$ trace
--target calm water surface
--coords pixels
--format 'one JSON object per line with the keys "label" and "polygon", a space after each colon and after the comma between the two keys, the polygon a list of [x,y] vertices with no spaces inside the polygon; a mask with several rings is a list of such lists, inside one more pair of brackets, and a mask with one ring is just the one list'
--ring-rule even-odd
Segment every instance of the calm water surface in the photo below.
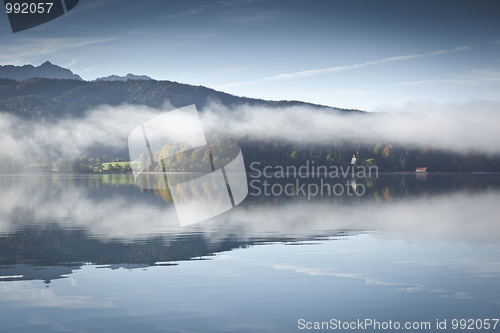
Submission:
{"label": "calm water surface", "polygon": [[[414,174],[381,174],[378,178],[357,180],[366,190],[363,196],[280,196],[260,194],[253,188],[241,206],[210,220],[181,229],[168,192],[143,191],[135,186],[130,175],[0,175],[0,327],[3,332],[299,332],[299,320],[306,322],[351,321],[370,319],[382,322],[430,322],[434,332],[436,321],[448,321],[447,332],[452,332],[451,319],[500,318],[500,174],[430,174],[418,177]],[[288,182],[270,179],[271,183]]]}

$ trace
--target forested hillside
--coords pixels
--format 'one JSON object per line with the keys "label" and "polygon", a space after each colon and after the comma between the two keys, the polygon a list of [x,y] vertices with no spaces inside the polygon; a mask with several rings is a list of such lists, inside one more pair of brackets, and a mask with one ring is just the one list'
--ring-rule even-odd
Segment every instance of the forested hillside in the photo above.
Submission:
{"label": "forested hillside", "polygon": [[[82,117],[86,112],[102,105],[118,106],[123,104],[147,106],[160,109],[167,101],[175,108],[195,104],[200,111],[211,101],[217,101],[230,109],[243,105],[272,107],[306,106],[323,111],[344,114],[357,114],[363,117],[378,117],[376,115],[356,110],[338,109],[295,101],[268,101],[235,96],[208,88],[168,81],[142,80],[112,81],[88,81],[38,78],[32,78],[24,81],[18,81],[10,79],[0,79],[0,113],[14,115],[30,122],[55,122],[62,119]],[[353,154],[357,156],[359,165],[378,166],[381,171],[410,171],[425,165],[431,171],[500,171],[500,156],[468,151],[459,153],[421,145],[405,145],[395,142],[372,142],[338,139],[326,141],[320,144],[298,144],[275,138],[271,132],[266,135],[236,135],[230,138],[241,146],[247,167],[252,161],[270,165],[302,165],[308,161],[314,161],[318,165],[348,165]],[[15,155],[0,153],[0,172],[27,171],[127,172],[131,171],[127,148],[125,140],[122,148],[109,151],[95,147],[84,154],[80,153],[55,155],[27,156],[18,151]],[[182,163],[192,163],[189,156],[183,156],[185,160],[170,169],[182,170]],[[111,166],[102,164],[114,161]]]}
{"label": "forested hillside", "polygon": [[25,119],[57,119],[63,117],[82,115],[85,111],[104,104],[111,105],[129,104],[136,105],[144,105],[155,108],[161,108],[167,100],[175,108],[194,104],[200,109],[211,100],[215,100],[229,107],[242,104],[253,105],[282,106],[305,105],[345,112],[353,112],[349,110],[333,108],[295,101],[269,101],[235,96],[201,86],[196,86],[168,81],[142,80],[112,81],[95,81],[91,82],[75,80],[66,80],[34,78],[23,81],[17,81],[10,79],[0,79],[0,112],[5,112],[17,115]]}

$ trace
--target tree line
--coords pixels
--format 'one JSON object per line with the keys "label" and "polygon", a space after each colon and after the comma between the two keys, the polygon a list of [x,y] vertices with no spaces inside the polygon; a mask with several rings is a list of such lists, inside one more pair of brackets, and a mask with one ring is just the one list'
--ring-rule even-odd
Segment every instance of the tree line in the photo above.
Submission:
{"label": "tree line", "polygon": [[[413,171],[418,167],[427,167],[430,172],[500,172],[500,156],[489,156],[485,154],[474,152],[454,152],[420,146],[409,146],[378,142],[374,144],[363,144],[336,142],[331,144],[317,145],[297,145],[268,138],[258,140],[247,138],[233,138],[241,149],[247,169],[252,162],[259,162],[263,165],[278,166],[303,166],[307,161],[312,162],[316,165],[335,166],[346,166],[350,164],[352,156],[356,155],[357,165],[368,166],[377,166],[380,171],[392,172]],[[55,160],[35,158],[31,159],[21,156],[12,157],[0,156],[0,172],[71,172],[94,173],[131,173],[133,168],[132,163],[138,163],[142,170],[159,172],[164,171],[170,172],[197,171],[207,170],[207,166],[216,165],[224,165],[230,162],[234,156],[223,156],[222,151],[216,143],[211,146],[211,157],[208,148],[202,147],[175,154],[171,153],[182,150],[182,146],[176,145],[166,146],[160,151],[154,152],[152,162],[148,154],[143,154],[138,161],[130,161],[128,156],[119,157],[112,160],[105,155],[94,158],[90,158],[86,156],[76,157],[61,157]]]}

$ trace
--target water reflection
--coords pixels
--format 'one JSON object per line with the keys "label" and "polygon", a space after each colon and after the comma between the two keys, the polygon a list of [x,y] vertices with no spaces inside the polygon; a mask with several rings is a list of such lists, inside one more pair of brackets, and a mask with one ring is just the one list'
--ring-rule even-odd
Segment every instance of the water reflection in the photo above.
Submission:
{"label": "water reflection", "polygon": [[[257,331],[288,332],[297,330],[297,319],[328,320],[333,316],[345,320],[367,317],[397,320],[432,320],[459,316],[476,318],[496,315],[500,307],[500,254],[498,221],[500,192],[500,176],[491,174],[428,174],[425,180],[413,174],[381,174],[379,178],[330,180],[330,185],[347,183],[350,189],[363,185],[366,189],[364,196],[302,196],[249,195],[238,207],[210,220],[181,229],[168,192],[138,189],[130,175],[0,175],[0,309],[5,319],[3,327],[12,331],[97,331],[109,324],[106,318],[116,318],[113,330],[122,332],[151,331],[253,332]],[[273,184],[287,184],[291,179],[267,179]],[[319,180],[308,179],[313,184]]]}
{"label": "water reflection", "polygon": [[[351,187],[364,183],[366,190],[365,196],[316,196],[309,200],[302,196],[249,196],[240,206],[220,216],[193,226],[180,228],[174,207],[164,190],[144,191],[134,186],[134,178],[129,175],[21,175],[0,177],[2,191],[0,195],[0,266],[21,264],[47,266],[87,262],[98,264],[154,264],[158,262],[172,262],[205,256],[265,242],[288,242],[324,239],[360,234],[366,231],[393,234],[412,240],[435,241],[447,240],[497,244],[500,237],[500,227],[497,223],[500,182],[498,175],[437,175],[423,181],[412,174],[398,174],[369,179],[347,180]],[[16,276],[16,268],[1,269],[1,276]],[[31,275],[46,281],[42,271],[21,274],[26,278]],[[51,270],[54,278],[68,273]],[[273,182],[285,182],[289,180],[277,179]]]}
{"label": "water reflection", "polygon": [[[409,237],[437,237],[482,242],[496,242],[500,233],[500,227],[496,224],[497,204],[500,194],[500,177],[496,175],[429,175],[427,180],[419,180],[412,174],[382,175],[378,178],[351,180],[334,180],[332,184],[341,183],[353,188],[363,185],[366,189],[365,195],[320,195],[309,197],[300,194],[290,196],[261,193],[258,197],[252,189],[246,200],[234,209],[220,216],[190,227],[180,228],[171,198],[165,190],[143,190],[134,186],[134,178],[130,175],[62,175],[0,176],[0,233],[4,241],[20,235],[21,230],[41,230],[72,234],[76,237],[101,242],[119,242],[123,243],[150,240],[160,237],[164,243],[170,239],[188,236],[203,237],[208,243],[219,243],[228,239],[239,241],[283,239],[311,239],[317,237],[327,237],[345,230],[371,230],[401,233]],[[274,179],[270,184],[287,183],[288,179]],[[318,180],[310,179],[307,184],[312,184]]]}

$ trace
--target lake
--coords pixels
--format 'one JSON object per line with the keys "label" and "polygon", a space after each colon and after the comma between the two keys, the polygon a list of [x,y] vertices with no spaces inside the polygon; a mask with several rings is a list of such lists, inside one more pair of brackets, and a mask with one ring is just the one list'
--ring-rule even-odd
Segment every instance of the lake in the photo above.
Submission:
{"label": "lake", "polygon": [[[500,312],[500,174],[389,173],[366,179],[338,179],[328,181],[347,185],[340,195],[304,195],[297,190],[291,195],[264,190],[263,180],[271,185],[294,183],[297,179],[264,179],[248,177],[254,183],[247,198],[235,208],[212,219],[185,227],[180,226],[173,203],[167,191],[143,190],[135,186],[133,175],[39,174],[0,174],[0,313],[2,332],[271,332],[392,330],[406,326],[408,331],[471,331],[498,332]],[[362,195],[349,195],[348,190],[363,188]],[[300,179],[307,184],[319,182],[313,179]]]}

